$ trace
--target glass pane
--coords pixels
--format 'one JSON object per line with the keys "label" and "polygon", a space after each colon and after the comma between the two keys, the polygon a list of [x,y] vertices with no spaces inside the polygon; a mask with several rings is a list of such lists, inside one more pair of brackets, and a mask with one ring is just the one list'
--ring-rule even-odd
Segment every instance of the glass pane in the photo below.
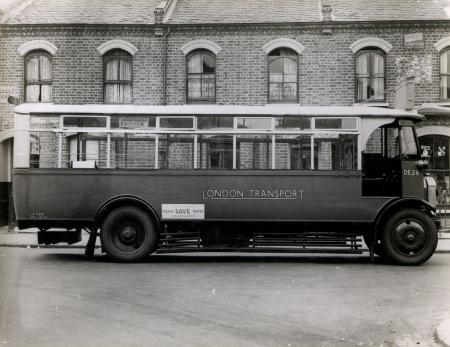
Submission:
{"label": "glass pane", "polygon": [[398,158],[399,156],[400,149],[399,148],[399,143],[398,128],[387,128],[386,133],[387,138],[386,143],[387,141],[387,150],[386,148],[388,158]]}
{"label": "glass pane", "polygon": [[176,134],[178,135],[161,135],[159,138],[159,167],[163,169],[193,169],[193,163],[194,155],[193,151],[194,147],[194,136],[192,135]]}
{"label": "glass pane", "polygon": [[361,78],[357,78],[357,94],[356,99],[359,100],[359,101],[368,99],[369,97],[370,90],[369,85],[369,78],[363,78],[359,77]]}
{"label": "glass pane", "polygon": [[352,130],[356,130],[357,128],[357,119],[355,118],[316,118],[315,121],[315,125],[316,129],[335,129]]}
{"label": "glass pane", "polygon": [[40,69],[40,80],[48,81],[51,80],[51,64],[49,58],[46,56],[41,56],[39,57]]}
{"label": "glass pane", "polygon": [[214,73],[215,71],[215,57],[212,56],[208,54],[204,54],[202,55],[203,61],[203,68],[202,72],[205,73]]}
{"label": "glass pane", "polygon": [[111,116],[110,125],[112,129],[150,129],[155,128],[156,124],[156,116],[129,116],[123,115],[125,116]]}
{"label": "glass pane", "polygon": [[51,100],[51,85],[41,85],[41,101],[44,102],[50,102]]}
{"label": "glass pane", "polygon": [[233,129],[233,118],[235,117],[219,116],[207,116],[205,117],[198,117],[197,120],[197,128],[200,129],[213,129],[211,130],[218,129],[222,130],[225,128]]}
{"label": "glass pane", "polygon": [[30,168],[58,168],[58,134],[53,132],[30,132]]}
{"label": "glass pane", "polygon": [[270,83],[269,88],[269,90],[270,100],[274,101],[275,100],[282,100],[283,96],[283,94],[282,83]]}
{"label": "glass pane", "polygon": [[372,52],[372,64],[373,64],[372,68],[372,72],[375,74],[383,74],[384,76],[384,55],[374,52]]}
{"label": "glass pane", "polygon": [[200,169],[232,169],[233,163],[233,141],[232,136],[222,135],[200,135],[198,138],[197,167]]}
{"label": "glass pane", "polygon": [[310,117],[288,116],[282,116],[284,117],[279,117],[275,118],[275,129],[279,129],[296,130],[310,129],[311,127],[311,119]]}
{"label": "glass pane", "polygon": [[112,168],[143,169],[154,169],[155,159],[155,139],[148,134],[138,133],[113,133],[111,136],[110,159]]}
{"label": "glass pane", "polygon": [[237,169],[271,169],[272,153],[271,139],[269,136],[261,135],[237,135]]}
{"label": "glass pane", "polygon": [[249,118],[238,118],[237,121],[237,125],[238,129],[259,129],[257,130],[266,129],[271,129],[271,118],[253,118],[247,117]]}
{"label": "glass pane", "polygon": [[449,170],[449,138],[444,136],[434,136],[433,153],[432,152],[433,158],[433,162],[434,166],[431,168],[438,169],[442,169]]}
{"label": "glass pane", "polygon": [[106,74],[105,79],[110,81],[119,80],[119,59],[115,59],[107,61],[106,66]]}
{"label": "glass pane", "polygon": [[440,55],[440,72],[445,74],[450,72],[450,50],[448,50],[446,51]]}
{"label": "glass pane", "polygon": [[384,100],[384,78],[373,78],[371,79],[372,83],[372,95],[374,100]]}
{"label": "glass pane", "polygon": [[191,99],[200,99],[202,95],[201,94],[201,79],[200,75],[191,75],[189,76],[188,77],[188,98]]}
{"label": "glass pane", "polygon": [[57,116],[45,116],[47,117],[39,116],[31,116],[30,119],[30,125],[31,129],[55,129],[59,128],[60,122],[60,118]]}
{"label": "glass pane", "polygon": [[107,168],[107,137],[106,133],[63,133],[62,154],[62,167],[65,168],[69,167],[78,168]]}
{"label": "glass pane", "polygon": [[444,99],[449,99],[450,97],[450,76],[441,76],[441,98]]}
{"label": "glass pane", "polygon": [[27,85],[26,88],[26,101],[29,102],[37,102],[39,101],[40,93],[40,85]]}
{"label": "glass pane", "polygon": [[314,155],[315,169],[320,170],[357,170],[357,135],[329,134],[321,134],[319,135],[315,135],[314,144]]}
{"label": "glass pane", "polygon": [[363,53],[356,58],[356,73],[357,77],[365,77],[369,75],[369,53]]}
{"label": "glass pane", "polygon": [[206,98],[210,99],[215,97],[215,76],[213,75],[204,75],[206,74],[202,75],[202,88],[201,93],[202,98],[206,99]]}
{"label": "glass pane", "polygon": [[121,80],[127,81],[131,81],[131,63],[129,60],[125,59],[120,59],[120,63],[119,78]]}
{"label": "glass pane", "polygon": [[278,58],[280,59],[273,60],[269,65],[269,73],[270,75],[275,74],[280,74],[280,76],[283,72],[283,62],[282,58]]}
{"label": "glass pane", "polygon": [[411,155],[414,156],[418,156],[418,150],[416,142],[414,135],[414,132],[412,127],[402,127],[401,132],[402,151],[402,155],[407,156]]}
{"label": "glass pane", "polygon": [[284,100],[296,100],[297,90],[297,84],[295,83],[284,83],[283,96],[284,94]]}
{"label": "glass pane", "polygon": [[311,170],[311,139],[310,135],[276,135],[275,156],[275,169],[290,170]]}
{"label": "glass pane", "polygon": [[39,57],[33,57],[29,59],[27,63],[27,74],[26,78],[27,82],[34,81],[38,81],[39,79]]}
{"label": "glass pane", "polygon": [[188,73],[201,73],[202,71],[202,59],[201,54],[197,53],[198,54],[191,55],[188,60]]}
{"label": "glass pane", "polygon": [[160,120],[160,128],[171,128],[188,129],[192,129],[194,126],[194,120],[193,118],[183,117],[161,117]]}
{"label": "glass pane", "polygon": [[107,118],[105,117],[78,117],[66,116],[64,117],[63,118],[63,126],[66,127],[79,127],[84,128],[82,127],[91,128],[105,128],[107,125]]}

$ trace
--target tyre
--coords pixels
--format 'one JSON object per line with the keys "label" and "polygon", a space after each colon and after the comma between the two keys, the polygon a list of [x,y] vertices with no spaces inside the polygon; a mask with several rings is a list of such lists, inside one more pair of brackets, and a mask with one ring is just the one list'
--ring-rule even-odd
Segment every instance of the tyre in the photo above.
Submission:
{"label": "tyre", "polygon": [[155,250],[158,244],[158,233],[151,217],[143,210],[139,208],[131,206],[124,206],[116,209],[109,213],[102,224],[100,235],[103,249],[114,260],[125,262],[136,262],[142,260]]}
{"label": "tyre", "polygon": [[381,238],[384,254],[391,260],[396,263],[404,265],[418,265],[423,263],[432,256],[437,246],[438,238],[438,231],[433,221],[428,215],[421,211],[414,209],[405,209],[397,212],[388,219],[383,228]]}

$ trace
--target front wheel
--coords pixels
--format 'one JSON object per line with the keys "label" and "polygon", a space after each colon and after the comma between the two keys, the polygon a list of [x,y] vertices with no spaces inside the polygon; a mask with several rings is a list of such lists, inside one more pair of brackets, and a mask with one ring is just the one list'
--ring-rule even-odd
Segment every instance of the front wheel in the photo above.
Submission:
{"label": "front wheel", "polygon": [[438,238],[438,232],[436,226],[428,215],[421,211],[413,209],[406,209],[397,212],[388,219],[384,226],[381,237],[384,254],[390,259],[397,263],[404,265],[418,265],[423,263],[432,256],[437,246]]}
{"label": "front wheel", "polygon": [[130,262],[136,262],[145,258],[156,249],[158,242],[158,234],[152,218],[146,212],[139,208],[132,206],[120,207],[112,211],[105,219],[102,224],[100,236],[103,248],[110,257],[117,261]]}

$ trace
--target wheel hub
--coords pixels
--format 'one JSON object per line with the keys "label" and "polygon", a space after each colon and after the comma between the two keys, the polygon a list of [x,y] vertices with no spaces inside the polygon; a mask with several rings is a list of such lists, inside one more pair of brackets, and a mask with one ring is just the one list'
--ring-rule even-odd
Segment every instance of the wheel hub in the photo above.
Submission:
{"label": "wheel hub", "polygon": [[137,232],[135,228],[132,226],[131,226],[128,225],[123,227],[120,233],[120,237],[121,241],[123,241],[127,243],[132,242],[136,239]]}
{"label": "wheel hub", "polygon": [[426,242],[425,231],[422,225],[415,221],[408,220],[399,224],[396,229],[394,233],[394,240],[398,250],[407,255],[412,255],[416,254],[421,251],[424,247]]}

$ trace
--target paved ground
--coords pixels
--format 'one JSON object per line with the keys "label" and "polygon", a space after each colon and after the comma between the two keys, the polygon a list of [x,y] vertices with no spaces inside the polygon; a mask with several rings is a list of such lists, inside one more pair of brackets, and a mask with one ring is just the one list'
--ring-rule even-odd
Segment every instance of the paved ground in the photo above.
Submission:
{"label": "paved ground", "polygon": [[255,346],[435,346],[433,335],[437,324],[450,315],[450,254],[436,254],[424,265],[417,267],[404,267],[370,263],[367,256],[332,256],[250,255],[203,255],[153,256],[144,264],[125,264],[111,263],[98,252],[92,261],[85,260],[82,249],[34,249],[3,247],[0,251],[0,346]]}

